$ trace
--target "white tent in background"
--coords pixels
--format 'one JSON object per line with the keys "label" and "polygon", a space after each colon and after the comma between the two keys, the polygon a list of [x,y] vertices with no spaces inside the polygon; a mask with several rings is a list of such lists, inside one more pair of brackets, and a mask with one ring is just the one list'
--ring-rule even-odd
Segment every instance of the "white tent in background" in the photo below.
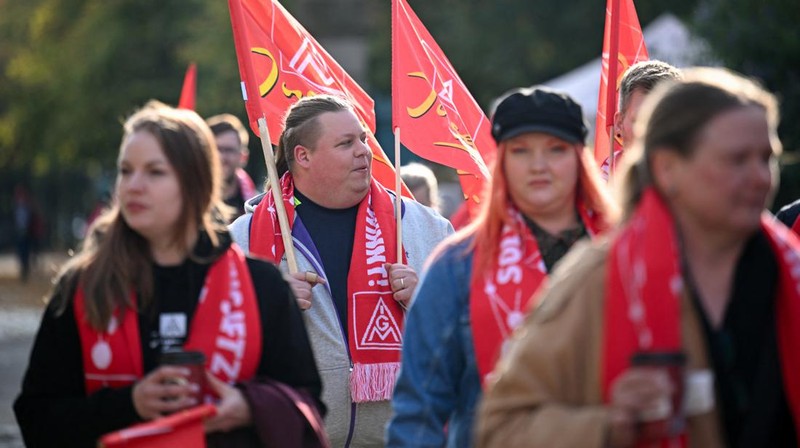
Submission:
{"label": "white tent in background", "polygon": [[[683,67],[699,65],[720,65],[711,59],[707,44],[702,40],[692,35],[688,29],[678,18],[671,14],[665,13],[650,23],[643,31],[645,41],[650,59],[655,59],[664,61],[678,67]],[[601,68],[601,60],[599,57],[569,72],[541,84],[555,89],[567,92],[581,105],[590,128],[594,127],[597,107]],[[587,142],[593,142],[592,136]]]}

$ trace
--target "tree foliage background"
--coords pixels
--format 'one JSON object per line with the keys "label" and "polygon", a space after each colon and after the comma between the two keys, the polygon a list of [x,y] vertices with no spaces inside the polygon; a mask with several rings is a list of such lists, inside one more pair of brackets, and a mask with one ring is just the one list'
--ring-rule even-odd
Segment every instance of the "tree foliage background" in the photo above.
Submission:
{"label": "tree foliage background", "polygon": [[[50,220],[49,232],[55,244],[70,243],[71,216],[88,213],[94,200],[111,184],[123,118],[152,97],[173,104],[177,103],[185,70],[190,61],[198,64],[197,111],[204,116],[227,111],[245,118],[226,2],[222,0],[0,0],[0,221],[0,247],[8,243],[11,191],[16,182],[30,186]],[[481,105],[509,88],[543,82],[598,56],[601,51],[605,0],[532,1],[528,0],[409,0]],[[728,67],[758,77],[782,98],[784,123],[780,132],[786,149],[800,148],[800,31],[800,10],[796,0],[638,0],[637,10],[643,26],[663,12],[668,10],[688,22]],[[390,92],[390,0],[364,0],[356,14],[364,14],[370,45],[369,91],[380,96]],[[257,141],[251,149],[253,171],[261,162]],[[282,2],[290,12],[302,0]],[[792,185],[800,175],[785,177],[784,185]],[[800,195],[799,186],[785,197]]]}

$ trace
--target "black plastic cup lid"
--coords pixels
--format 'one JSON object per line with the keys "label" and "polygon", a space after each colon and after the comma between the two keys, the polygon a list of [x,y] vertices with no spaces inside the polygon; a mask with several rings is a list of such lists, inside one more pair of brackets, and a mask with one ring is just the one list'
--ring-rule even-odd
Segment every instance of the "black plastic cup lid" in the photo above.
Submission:
{"label": "black plastic cup lid", "polygon": [[655,351],[651,352],[638,352],[631,356],[631,364],[637,366],[681,366],[685,365],[687,358],[685,352],[675,351]]}
{"label": "black plastic cup lid", "polygon": [[160,359],[160,365],[180,365],[201,364],[205,364],[205,354],[199,351],[189,351],[178,350],[174,351],[169,351],[161,354]]}

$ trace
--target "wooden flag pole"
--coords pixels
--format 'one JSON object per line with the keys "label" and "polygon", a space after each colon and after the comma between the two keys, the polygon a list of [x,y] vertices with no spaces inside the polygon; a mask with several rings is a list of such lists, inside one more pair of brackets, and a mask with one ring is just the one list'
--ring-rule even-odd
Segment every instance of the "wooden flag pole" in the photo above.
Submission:
{"label": "wooden flag pole", "polygon": [[607,3],[611,6],[610,17],[610,36],[608,62],[608,76],[606,90],[606,122],[611,124],[606,126],[607,128],[609,147],[609,181],[615,173],[615,160],[614,155],[615,149],[614,126],[614,117],[616,113],[617,103],[617,87],[619,48],[620,8],[620,0],[612,0]]}
{"label": "wooden flag pole", "polygon": [[402,263],[403,258],[402,245],[402,193],[401,186],[400,163],[400,129],[398,126],[395,130],[394,150],[395,149],[394,159],[395,163],[395,207],[397,236],[397,263]]}
{"label": "wooden flag pole", "polygon": [[274,157],[270,140],[269,131],[267,127],[265,118],[263,117],[258,119],[259,130],[263,153],[268,175],[269,185],[275,205],[288,266],[290,275],[298,272],[297,263],[293,246],[292,237],[287,215],[283,200]]}

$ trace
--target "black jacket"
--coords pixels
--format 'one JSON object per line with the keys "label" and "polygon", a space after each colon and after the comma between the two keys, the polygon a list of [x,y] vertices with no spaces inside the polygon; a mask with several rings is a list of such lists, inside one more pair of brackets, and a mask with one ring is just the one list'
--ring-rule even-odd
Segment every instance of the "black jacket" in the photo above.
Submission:
{"label": "black jacket", "polygon": [[[43,317],[32,351],[20,394],[14,404],[14,410],[27,447],[95,447],[99,436],[141,421],[135,410],[132,399],[132,386],[116,389],[103,389],[86,397],[80,340],[72,305],[75,287],[74,279],[62,278],[57,286]],[[257,377],[267,377],[306,391],[319,403],[320,410],[325,409],[320,400],[321,383],[301,313],[288,285],[275,264],[247,258],[247,264],[252,276],[259,307],[263,335],[262,354],[257,373]],[[224,244],[213,251],[207,237],[201,238],[195,250],[206,262],[188,260],[178,267],[162,267],[154,265],[155,294],[152,307],[138,312],[145,374],[156,367],[158,351],[151,348],[151,337],[158,312],[168,304],[172,310],[176,301],[184,300],[176,306],[184,310],[191,321],[199,292],[212,261],[230,246],[230,237],[224,233]],[[57,316],[56,310],[63,299],[69,301],[65,312]]]}

